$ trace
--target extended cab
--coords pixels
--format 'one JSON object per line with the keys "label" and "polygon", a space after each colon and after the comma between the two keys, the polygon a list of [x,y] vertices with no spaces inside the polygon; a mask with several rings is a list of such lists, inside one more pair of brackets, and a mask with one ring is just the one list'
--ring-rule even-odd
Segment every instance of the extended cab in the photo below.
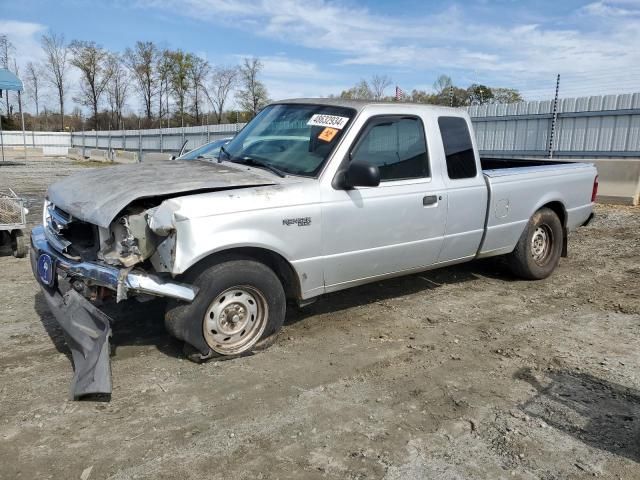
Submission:
{"label": "extended cab", "polygon": [[287,300],[305,303],[322,294],[389,277],[441,267],[480,258],[506,254],[513,271],[523,279],[541,279],[550,275],[567,249],[567,233],[590,220],[597,187],[597,170],[590,164],[479,158],[469,115],[463,110],[414,104],[359,102],[334,99],[299,99],[270,104],[221,150],[217,161],[181,160],[88,170],[50,186],[41,225],[32,232],[32,265],[51,307],[67,336],[76,363],[73,396],[111,391],[108,360],[109,318],[97,307],[105,302],[153,296],[169,298],[165,321],[168,332],[187,343],[194,359],[245,354],[270,344],[283,323]]}

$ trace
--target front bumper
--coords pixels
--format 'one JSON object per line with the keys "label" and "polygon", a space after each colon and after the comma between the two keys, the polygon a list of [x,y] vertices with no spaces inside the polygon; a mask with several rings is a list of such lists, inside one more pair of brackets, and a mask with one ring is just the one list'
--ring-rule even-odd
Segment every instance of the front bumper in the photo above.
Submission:
{"label": "front bumper", "polygon": [[41,253],[47,253],[54,261],[56,268],[56,274],[66,278],[75,278],[83,280],[89,286],[101,286],[106,287],[117,292],[116,296],[117,300],[126,299],[129,292],[172,298],[189,302],[193,301],[197,292],[197,288],[189,285],[171,281],[137,270],[130,270],[94,262],[73,261],[53,248],[48,242],[43,225],[34,228],[31,234],[32,254],[36,260]]}

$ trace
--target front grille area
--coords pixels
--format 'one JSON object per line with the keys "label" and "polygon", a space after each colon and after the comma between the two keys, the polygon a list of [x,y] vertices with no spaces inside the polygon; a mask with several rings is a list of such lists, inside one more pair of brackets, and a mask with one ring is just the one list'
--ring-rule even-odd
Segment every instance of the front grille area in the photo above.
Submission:
{"label": "front grille area", "polygon": [[51,204],[47,205],[45,232],[48,241],[54,249],[72,258],[79,260],[95,260],[99,247],[99,239],[97,227],[88,223],[74,218],[66,212]]}

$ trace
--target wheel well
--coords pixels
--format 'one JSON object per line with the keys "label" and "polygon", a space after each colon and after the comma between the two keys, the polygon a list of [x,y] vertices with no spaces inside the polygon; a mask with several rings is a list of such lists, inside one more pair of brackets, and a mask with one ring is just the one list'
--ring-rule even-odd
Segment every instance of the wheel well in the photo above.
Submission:
{"label": "wheel well", "polygon": [[247,258],[252,259],[264,264],[273,270],[280,280],[285,291],[285,294],[288,299],[299,300],[301,297],[301,290],[299,280],[297,274],[289,262],[279,254],[267,249],[256,247],[239,247],[216,252],[202,259],[196,264],[189,269],[203,265],[209,265],[232,258]]}
{"label": "wheel well", "polygon": [[555,212],[560,220],[562,226],[563,232],[563,240],[562,257],[566,257],[568,253],[568,247],[567,228],[566,224],[567,220],[567,214],[563,204],[559,201],[554,201],[546,204],[539,208],[548,208]]}

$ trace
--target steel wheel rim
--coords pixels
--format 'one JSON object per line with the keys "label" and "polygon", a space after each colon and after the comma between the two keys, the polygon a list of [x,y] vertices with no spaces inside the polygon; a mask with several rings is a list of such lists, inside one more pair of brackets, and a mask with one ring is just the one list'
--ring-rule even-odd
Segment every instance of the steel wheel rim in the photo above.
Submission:
{"label": "steel wheel rim", "polygon": [[251,348],[261,337],[266,327],[268,316],[268,306],[264,295],[256,289],[250,286],[236,286],[228,289],[219,294],[210,304],[204,316],[203,329],[205,340],[212,350],[223,355],[232,355],[241,353]]}
{"label": "steel wheel rim", "polygon": [[551,254],[553,242],[553,233],[550,227],[545,224],[537,226],[531,240],[531,254],[533,259],[538,265],[542,266],[546,264]]}

